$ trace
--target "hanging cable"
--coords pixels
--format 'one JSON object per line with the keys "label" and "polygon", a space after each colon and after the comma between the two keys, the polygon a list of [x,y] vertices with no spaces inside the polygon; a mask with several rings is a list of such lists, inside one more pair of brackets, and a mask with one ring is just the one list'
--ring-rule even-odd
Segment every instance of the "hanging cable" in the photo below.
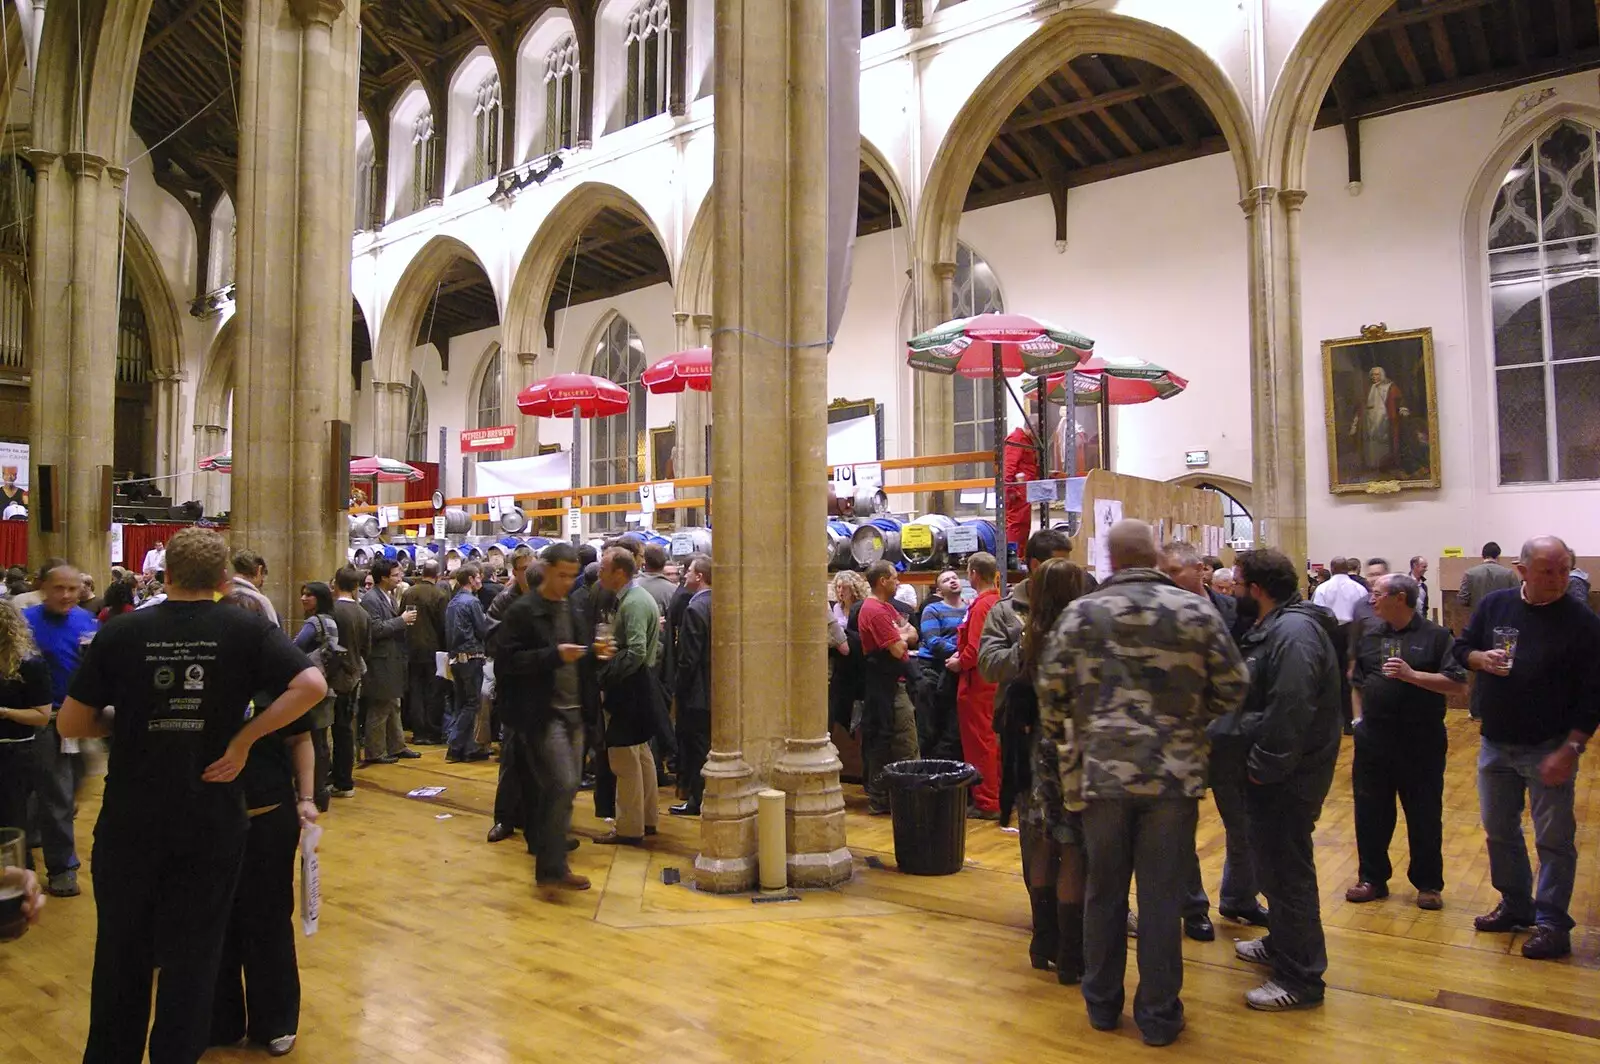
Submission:
{"label": "hanging cable", "polygon": [[214,96],[195,113],[150,147],[124,164],[124,168],[131,168],[132,164],[140,161],[158,150],[190,124],[202,116],[222,98],[223,93],[220,89]]}

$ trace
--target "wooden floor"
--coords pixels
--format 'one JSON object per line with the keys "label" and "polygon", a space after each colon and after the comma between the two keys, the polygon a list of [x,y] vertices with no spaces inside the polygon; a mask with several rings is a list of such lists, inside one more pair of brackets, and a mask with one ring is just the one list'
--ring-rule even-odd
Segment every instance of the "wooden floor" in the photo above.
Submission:
{"label": "wooden floor", "polygon": [[[1185,942],[1188,1029],[1174,1048],[1145,1049],[1130,1022],[1111,1035],[1089,1029],[1079,993],[1026,964],[1027,901],[1018,876],[1016,838],[992,824],[971,823],[966,871],[930,880],[895,873],[888,821],[865,817],[859,789],[850,788],[849,838],[858,862],[853,883],[777,905],[710,896],[660,882],[663,868],[688,870],[698,824],[666,817],[650,852],[582,845],[573,862],[597,889],[551,902],[537,896],[521,841],[486,845],[494,765],[444,765],[439,747],[419,761],[363,771],[355,800],[338,801],[324,823],[322,932],[300,942],[304,997],[300,1043],[291,1059],[338,1064],[367,1062],[722,1061],[1111,1061],[1168,1058],[1249,1062],[1600,1061],[1600,883],[1600,805],[1592,772],[1579,784],[1580,856],[1574,958],[1560,963],[1525,962],[1511,936],[1474,934],[1470,918],[1494,905],[1474,792],[1475,728],[1455,718],[1446,799],[1446,910],[1423,914],[1402,876],[1386,901],[1357,907],[1342,901],[1356,867],[1348,770],[1349,748],[1316,837],[1331,965],[1325,1006],[1284,1016],[1251,1013],[1240,1000],[1261,972],[1234,959],[1232,941],[1253,931],[1222,925],[1215,943]],[[62,1064],[79,1059],[86,1025],[93,938],[92,877],[83,876],[84,897],[50,902],[42,925],[0,951],[0,1061]],[[1199,844],[1207,885],[1216,890],[1222,853],[1220,825],[1208,800],[1203,806]],[[78,822],[85,854],[98,802],[97,783],[87,794]],[[604,829],[583,794],[576,829],[591,836]],[[261,1060],[260,1051],[214,1051],[207,1061]],[[405,792],[431,783],[449,788],[434,800],[409,799]]]}

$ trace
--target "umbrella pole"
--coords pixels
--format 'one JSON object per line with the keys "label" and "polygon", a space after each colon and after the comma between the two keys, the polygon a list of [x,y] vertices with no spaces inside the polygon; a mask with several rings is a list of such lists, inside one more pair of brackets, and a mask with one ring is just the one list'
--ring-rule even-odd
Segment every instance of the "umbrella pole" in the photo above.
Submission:
{"label": "umbrella pole", "polygon": [[[1051,479],[1050,460],[1046,422],[1048,380],[1044,376],[1038,379],[1040,387],[1034,392],[1037,411],[1037,427],[1035,431],[1040,479]],[[1050,503],[1041,499],[1039,505],[1039,518],[1041,530],[1049,527]]]}
{"label": "umbrella pole", "polygon": [[992,396],[994,457],[994,477],[996,496],[996,514],[998,551],[999,591],[1003,597],[1006,591],[1009,562],[1004,471],[1004,436],[1006,384],[1003,373],[1001,348],[998,343],[991,342],[992,364]]}
{"label": "umbrella pole", "polygon": [[[572,418],[573,434],[571,453],[571,485],[575,493],[581,482],[582,459],[581,452],[582,437],[581,432],[581,420],[575,412]],[[576,507],[580,505],[580,496],[573,494],[569,500],[570,505]],[[581,527],[579,532],[571,537],[572,542],[575,546],[582,541]]]}

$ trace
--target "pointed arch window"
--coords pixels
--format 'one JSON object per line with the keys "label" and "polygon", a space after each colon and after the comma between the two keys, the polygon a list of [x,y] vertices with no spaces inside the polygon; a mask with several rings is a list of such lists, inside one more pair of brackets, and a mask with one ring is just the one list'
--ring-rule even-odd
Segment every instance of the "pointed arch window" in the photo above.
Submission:
{"label": "pointed arch window", "polygon": [[1248,509],[1235,497],[1224,489],[1208,482],[1197,485],[1200,490],[1214,493],[1220,497],[1223,505],[1223,518],[1224,540],[1231,545],[1254,543],[1253,519]]}
{"label": "pointed arch window", "polygon": [[418,211],[427,206],[433,196],[435,171],[434,124],[432,111],[422,112],[415,120],[412,139],[413,159],[411,198],[412,211]]}
{"label": "pointed arch window", "polygon": [[116,364],[116,381],[120,384],[146,384],[151,380],[152,359],[150,342],[144,309],[132,279],[125,271],[122,284]]}
{"label": "pointed arch window", "polygon": [[[955,376],[954,381],[954,444],[956,452],[993,451],[994,433],[992,390],[990,382]],[[971,317],[979,314],[1004,312],[1004,302],[996,277],[985,260],[964,243],[958,245],[952,288],[952,313],[955,318]],[[967,464],[956,467],[957,479],[970,479],[984,475],[976,465]]]}
{"label": "pointed arch window", "polygon": [[897,23],[897,8],[900,0],[861,0],[861,34],[863,38],[895,27]]}
{"label": "pointed arch window", "polygon": [[629,15],[626,21],[626,39],[628,81],[626,91],[625,124],[631,125],[666,111],[670,65],[670,29],[668,0],[644,0]]}
{"label": "pointed arch window", "polygon": [[503,364],[501,351],[497,345],[485,366],[481,377],[476,398],[475,427],[490,428],[502,425],[502,388]]}
{"label": "pointed arch window", "polygon": [[1598,223],[1596,130],[1567,119],[1542,134],[1507,173],[1494,202],[1488,233],[1489,292],[1492,314],[1499,484],[1518,484],[1600,480],[1600,227]]}
{"label": "pointed arch window", "polygon": [[502,108],[501,82],[497,73],[491,73],[477,88],[474,110],[474,135],[473,184],[486,181],[498,175],[501,138]]}
{"label": "pointed arch window", "polygon": [[429,413],[427,393],[419,375],[413,372],[411,376],[408,403],[407,457],[407,462],[426,462],[428,450]]}
{"label": "pointed arch window", "polygon": [[366,139],[360,145],[357,151],[354,224],[356,233],[373,229],[376,199],[374,183],[376,179],[375,148],[372,139]]}
{"label": "pointed arch window", "polygon": [[[597,343],[592,356],[590,372],[625,387],[629,394],[629,407],[625,413],[590,421],[591,454],[589,482],[591,486],[630,483],[639,480],[644,446],[646,397],[641,379],[646,363],[642,340],[628,321],[618,314],[610,321]],[[622,514],[603,515],[601,527],[620,528],[624,523]]]}
{"label": "pointed arch window", "polygon": [[546,55],[544,71],[545,97],[545,137],[542,154],[548,155],[574,147],[579,86],[577,65],[578,51],[574,35],[568,35],[556,43]]}

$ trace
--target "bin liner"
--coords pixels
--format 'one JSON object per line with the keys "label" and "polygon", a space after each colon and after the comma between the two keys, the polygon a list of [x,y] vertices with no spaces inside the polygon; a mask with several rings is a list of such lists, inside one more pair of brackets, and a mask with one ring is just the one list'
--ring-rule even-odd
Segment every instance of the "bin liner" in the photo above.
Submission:
{"label": "bin liner", "polygon": [[884,767],[882,776],[890,797],[896,861],[900,872],[916,875],[949,875],[960,871],[964,863],[966,822],[969,788],[980,776],[975,766],[961,761],[925,759],[894,762]]}

